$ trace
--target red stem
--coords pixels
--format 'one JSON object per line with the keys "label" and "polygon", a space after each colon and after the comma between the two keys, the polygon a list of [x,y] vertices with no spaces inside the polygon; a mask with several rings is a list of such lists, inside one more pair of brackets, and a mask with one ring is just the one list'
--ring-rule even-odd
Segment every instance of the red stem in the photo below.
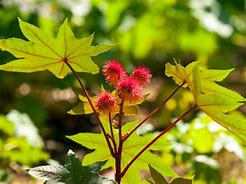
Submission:
{"label": "red stem", "polygon": [[122,176],[121,178],[121,160],[123,144],[122,133],[122,125],[123,111],[124,103],[124,99],[121,99],[120,107],[119,112],[119,130],[118,134],[119,138],[119,145],[118,150],[115,157],[115,170],[116,168],[115,177],[115,181],[119,184],[120,184]]}
{"label": "red stem", "polygon": [[117,152],[117,148],[114,136],[112,124],[112,120],[111,113],[109,113],[109,118],[108,116],[109,120],[109,123],[111,135],[111,137],[114,149],[114,153],[116,154]]}
{"label": "red stem", "polygon": [[151,112],[135,127],[124,137],[124,141],[128,139],[131,135],[133,133],[144,123],[157,112],[161,109],[161,107],[167,103],[172,97],[186,82],[185,81],[175,89],[162,103]]}
{"label": "red stem", "polygon": [[72,72],[74,76],[77,80],[79,82],[80,86],[88,101],[95,115],[99,125],[102,131],[106,141],[109,149],[112,156],[114,156],[115,153],[114,153],[113,149],[106,132],[99,117],[98,113],[95,108],[90,98],[88,93],[81,80],[80,79],[80,78],[73,68],[67,61],[68,60],[64,59],[64,62],[69,68]]}
{"label": "red stem", "polygon": [[139,157],[140,156],[153,144],[162,136],[171,129],[181,120],[185,118],[191,111],[197,107],[196,105],[193,105],[191,108],[180,116],[171,123],[158,135],[153,139],[143,148],[138,153],[126,166],[122,172],[121,175],[122,178],[126,173],[129,168]]}

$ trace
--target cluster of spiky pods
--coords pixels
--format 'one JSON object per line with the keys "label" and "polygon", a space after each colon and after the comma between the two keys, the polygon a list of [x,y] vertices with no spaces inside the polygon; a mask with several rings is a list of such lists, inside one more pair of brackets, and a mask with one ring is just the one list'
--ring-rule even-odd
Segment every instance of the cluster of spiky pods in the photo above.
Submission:
{"label": "cluster of spiky pods", "polygon": [[97,111],[106,114],[115,110],[120,101],[119,99],[123,99],[127,102],[131,104],[131,103],[135,103],[142,99],[143,97],[143,88],[147,85],[148,85],[150,81],[152,76],[150,70],[146,67],[141,66],[134,69],[134,70],[129,76],[127,73],[125,69],[119,61],[117,61],[113,60],[106,63],[103,67],[103,73],[108,83],[114,87],[116,92],[114,95],[109,92],[105,91],[100,93],[97,97],[95,104]]}

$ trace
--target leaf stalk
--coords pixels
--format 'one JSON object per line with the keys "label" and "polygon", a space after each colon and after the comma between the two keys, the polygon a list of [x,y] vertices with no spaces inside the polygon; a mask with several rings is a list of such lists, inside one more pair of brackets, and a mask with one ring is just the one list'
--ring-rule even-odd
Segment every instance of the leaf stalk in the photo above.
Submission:
{"label": "leaf stalk", "polygon": [[65,57],[64,62],[68,67],[70,69],[74,76],[77,80],[78,81],[80,86],[88,101],[92,109],[94,114],[95,114],[97,120],[100,128],[101,129],[106,141],[110,152],[113,157],[114,157],[115,154],[112,146],[106,132],[105,128],[104,128],[102,123],[99,117],[98,113],[95,108],[86,89],[83,84],[81,80],[80,79],[80,78],[76,72],[70,64],[69,61],[68,63]]}
{"label": "leaf stalk", "polygon": [[164,106],[176,93],[186,82],[185,81],[175,89],[162,103],[151,112],[135,127],[125,136],[124,137],[124,141],[126,141],[140,126],[145,123],[145,122],[162,108],[162,106]]}
{"label": "leaf stalk", "polygon": [[176,125],[179,121],[183,119],[193,110],[198,106],[196,104],[194,105],[188,110],[177,118],[172,122],[158,135],[154,138],[141,150],[137,153],[134,157],[126,166],[121,173],[121,177],[123,177],[126,173],[129,168],[143,153],[152,145],[160,138]]}

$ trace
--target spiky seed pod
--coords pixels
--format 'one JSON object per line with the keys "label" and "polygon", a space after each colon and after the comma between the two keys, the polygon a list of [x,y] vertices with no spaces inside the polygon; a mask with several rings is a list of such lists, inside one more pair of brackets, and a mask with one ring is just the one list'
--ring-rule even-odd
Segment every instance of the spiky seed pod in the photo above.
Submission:
{"label": "spiky seed pod", "polygon": [[137,67],[130,76],[130,78],[134,79],[138,84],[140,87],[144,87],[149,84],[150,81],[152,76],[150,71],[147,67],[139,66],[141,67]]}
{"label": "spiky seed pod", "polygon": [[108,114],[110,112],[114,111],[116,107],[117,103],[115,98],[111,95],[111,93],[105,91],[101,93],[97,96],[95,103],[95,106],[98,112],[100,112],[104,114]]}
{"label": "spiky seed pod", "polygon": [[126,78],[126,72],[123,66],[118,61],[114,60],[107,62],[103,67],[103,73],[107,81],[114,86],[116,86],[120,80],[122,80],[125,76]]}

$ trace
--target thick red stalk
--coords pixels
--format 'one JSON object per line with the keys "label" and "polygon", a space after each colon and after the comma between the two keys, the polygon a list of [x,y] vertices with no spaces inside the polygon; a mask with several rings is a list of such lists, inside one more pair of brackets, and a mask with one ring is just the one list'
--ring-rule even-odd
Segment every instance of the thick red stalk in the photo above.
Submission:
{"label": "thick red stalk", "polygon": [[124,103],[124,99],[121,99],[120,107],[119,112],[119,130],[118,134],[119,138],[117,139],[119,139],[119,143],[118,150],[115,157],[115,168],[116,172],[115,173],[115,181],[119,184],[120,184],[122,176],[121,178],[121,164],[122,150],[123,146],[122,131],[122,125],[123,111]]}
{"label": "thick red stalk", "polygon": [[115,153],[117,153],[117,148],[114,135],[112,121],[111,113],[110,112],[108,117],[109,119],[109,123],[111,135],[111,139],[113,144],[114,152]]}

